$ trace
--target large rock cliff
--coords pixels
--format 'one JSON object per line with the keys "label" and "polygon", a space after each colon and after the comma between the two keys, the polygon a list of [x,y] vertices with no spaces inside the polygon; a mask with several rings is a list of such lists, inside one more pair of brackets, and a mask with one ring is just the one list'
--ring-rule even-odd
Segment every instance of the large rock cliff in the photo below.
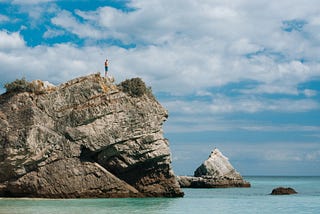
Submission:
{"label": "large rock cliff", "polygon": [[178,180],[181,187],[188,188],[205,188],[238,187],[250,187],[250,183],[244,180],[242,176],[236,171],[229,161],[227,157],[225,157],[216,147],[211,153],[208,159],[203,162],[194,172],[194,177],[190,176],[177,176]]}
{"label": "large rock cliff", "polygon": [[61,198],[86,197],[142,197],[155,196],[178,197],[183,195],[172,170],[168,140],[163,137],[162,125],[168,116],[167,112],[150,94],[146,93],[135,96],[114,85],[110,79],[101,77],[99,73],[75,79],[56,87],[47,87],[40,81],[33,82],[37,89],[32,92],[6,93],[0,96],[0,196],[15,197],[38,197]]}

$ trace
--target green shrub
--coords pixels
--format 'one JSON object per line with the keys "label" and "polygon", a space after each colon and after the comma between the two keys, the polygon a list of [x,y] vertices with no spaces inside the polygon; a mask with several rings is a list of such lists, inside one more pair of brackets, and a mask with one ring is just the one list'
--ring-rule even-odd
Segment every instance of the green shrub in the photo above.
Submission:
{"label": "green shrub", "polygon": [[150,86],[147,88],[145,84],[141,78],[131,78],[133,79],[128,79],[120,83],[119,85],[123,92],[127,93],[131,96],[136,97],[140,97],[145,94],[149,96],[153,97],[152,91]]}
{"label": "green shrub", "polygon": [[23,79],[17,79],[14,81],[10,83],[5,84],[4,87],[5,87],[7,92],[31,92],[31,83],[29,83],[29,82],[24,79],[26,78],[21,78]]}
{"label": "green shrub", "polygon": [[21,78],[23,79],[17,79],[14,81],[10,83],[5,84],[4,87],[6,88],[6,92],[8,93],[13,92],[17,93],[22,92],[29,92],[37,94],[44,94],[45,92],[44,88],[43,87],[43,82],[41,81],[37,81],[29,82],[24,79],[26,78]]}

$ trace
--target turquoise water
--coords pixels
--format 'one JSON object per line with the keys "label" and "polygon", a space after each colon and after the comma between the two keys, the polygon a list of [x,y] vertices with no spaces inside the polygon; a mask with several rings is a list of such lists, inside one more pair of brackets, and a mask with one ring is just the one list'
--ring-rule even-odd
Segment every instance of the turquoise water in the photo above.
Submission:
{"label": "turquoise water", "polygon": [[[18,199],[0,199],[0,214],[50,214],[58,214],[62,213],[75,214],[85,213],[96,214],[131,213],[202,213],[283,213],[320,213],[320,177],[246,177],[247,180],[251,182],[252,188],[207,189],[184,189],[185,194],[185,198],[158,198],[136,199],[70,199],[66,200]],[[295,189],[298,193],[297,195],[279,196],[273,196],[269,195],[273,188],[280,186],[289,186]]]}

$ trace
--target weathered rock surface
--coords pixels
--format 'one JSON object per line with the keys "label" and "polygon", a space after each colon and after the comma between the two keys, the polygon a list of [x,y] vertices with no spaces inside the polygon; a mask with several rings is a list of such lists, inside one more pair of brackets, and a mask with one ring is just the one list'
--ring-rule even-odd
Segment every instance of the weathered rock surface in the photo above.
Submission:
{"label": "weathered rock surface", "polygon": [[179,197],[183,195],[172,170],[168,141],[163,136],[162,124],[168,116],[167,112],[153,97],[146,94],[139,97],[130,96],[122,91],[107,78],[100,77],[100,74],[94,74],[69,81],[55,88],[51,85],[49,90],[38,93],[23,92],[19,93],[7,93],[0,96],[0,196],[22,197],[39,197],[62,198],[85,197],[143,197],[154,196]]}
{"label": "weathered rock surface", "polygon": [[194,177],[190,176],[177,176],[177,179],[181,187],[186,188],[207,188],[240,187],[250,187],[250,183],[244,180],[240,174],[236,171],[230,163],[227,157],[224,156],[218,149],[214,149],[211,153],[209,157],[201,166],[197,168],[194,174]]}
{"label": "weathered rock surface", "polygon": [[297,193],[294,189],[289,187],[285,188],[286,187],[278,187],[274,189],[273,189],[271,193],[271,195],[284,195],[297,194]]}

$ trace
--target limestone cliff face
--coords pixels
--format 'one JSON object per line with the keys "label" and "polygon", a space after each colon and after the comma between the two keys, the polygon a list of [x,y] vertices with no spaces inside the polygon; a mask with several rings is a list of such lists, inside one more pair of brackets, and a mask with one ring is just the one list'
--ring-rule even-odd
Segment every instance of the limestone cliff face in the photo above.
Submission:
{"label": "limestone cliff face", "polygon": [[236,171],[229,161],[227,157],[225,157],[216,147],[211,153],[208,159],[203,162],[194,172],[194,177],[186,176],[178,176],[178,180],[181,187],[202,188],[207,188],[230,187],[250,187],[250,183],[244,180],[240,174]]}
{"label": "limestone cliff face", "polygon": [[51,86],[49,90],[43,89],[42,93],[33,93],[27,92],[11,94],[4,94],[0,96],[0,196],[50,197],[55,198],[86,197],[134,197],[161,196],[174,197],[183,195],[172,171],[168,141],[163,136],[162,125],[168,116],[167,112],[153,97],[146,94],[136,97],[131,96],[123,92],[108,79],[102,77],[98,74],[74,79],[55,88]]}

